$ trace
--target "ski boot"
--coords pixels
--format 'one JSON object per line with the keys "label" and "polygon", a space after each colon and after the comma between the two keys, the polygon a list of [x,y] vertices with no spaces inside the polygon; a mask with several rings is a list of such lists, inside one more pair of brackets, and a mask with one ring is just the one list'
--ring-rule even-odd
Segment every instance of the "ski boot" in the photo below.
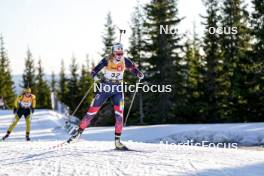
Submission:
{"label": "ski boot", "polygon": [[2,141],[3,141],[7,138],[9,137],[10,133],[11,132],[7,131],[6,135],[2,137]]}
{"label": "ski boot", "polygon": [[27,131],[26,136],[26,141],[30,141],[29,133]]}
{"label": "ski boot", "polygon": [[77,129],[76,129],[70,133],[73,135],[67,140],[67,143],[71,143],[73,141],[77,141],[78,139],[81,135],[83,131],[83,129],[79,128]]}
{"label": "ski boot", "polygon": [[28,136],[26,136],[26,141],[30,141],[30,137]]}
{"label": "ski boot", "polygon": [[120,139],[120,135],[115,135],[115,144],[116,150],[120,150],[123,151],[130,150],[122,143],[121,143]]}

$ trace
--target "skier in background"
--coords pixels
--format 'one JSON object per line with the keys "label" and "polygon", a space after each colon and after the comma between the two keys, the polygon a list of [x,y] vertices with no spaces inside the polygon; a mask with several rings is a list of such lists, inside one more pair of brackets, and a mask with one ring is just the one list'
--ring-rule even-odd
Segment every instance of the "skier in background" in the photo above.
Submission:
{"label": "skier in background", "polygon": [[1,95],[0,98],[0,109],[4,110],[5,108],[5,102],[3,97]]}
{"label": "skier in background", "polygon": [[13,121],[9,127],[6,134],[2,139],[3,140],[4,140],[9,137],[10,134],[15,127],[22,116],[24,115],[26,122],[26,140],[29,141],[30,141],[30,136],[29,138],[30,131],[31,119],[30,115],[34,113],[34,111],[36,104],[36,96],[31,93],[31,89],[29,88],[24,89],[24,90],[22,95],[17,97],[15,101],[14,108],[13,113],[14,111],[15,116]]}
{"label": "skier in background", "polygon": [[[122,134],[123,122],[124,98],[123,92],[115,90],[108,92],[102,91],[97,92],[89,108],[87,114],[83,118],[80,123],[79,128],[73,131],[71,137],[68,141],[76,140],[81,135],[85,128],[89,126],[93,118],[97,113],[104,102],[109,98],[110,98],[114,105],[115,117],[116,122],[115,123],[115,145],[116,149],[123,150],[127,149],[125,145],[120,142],[121,132]],[[95,81],[99,80],[97,77],[98,72],[105,68],[104,77],[100,82],[102,86],[119,85],[123,83],[123,75],[126,68],[136,75],[139,79],[143,79],[144,77],[143,73],[139,71],[132,61],[125,57],[124,58],[123,46],[121,43],[117,43],[112,46],[112,51],[111,55],[107,58],[103,58],[97,66],[92,70],[91,75]]]}

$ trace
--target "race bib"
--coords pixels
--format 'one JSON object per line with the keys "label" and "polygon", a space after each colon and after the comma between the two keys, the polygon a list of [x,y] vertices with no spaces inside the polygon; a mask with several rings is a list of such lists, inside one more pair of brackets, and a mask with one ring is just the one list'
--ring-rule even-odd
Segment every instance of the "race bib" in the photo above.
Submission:
{"label": "race bib", "polygon": [[104,75],[105,78],[111,80],[122,80],[123,78],[123,72],[116,72],[110,71],[106,71]]}
{"label": "race bib", "polygon": [[31,106],[31,102],[20,102],[20,106],[23,108],[30,108]]}
{"label": "race bib", "polygon": [[123,80],[123,75],[125,68],[125,62],[123,57],[121,60],[121,61],[116,63],[112,60],[108,60],[107,67],[106,65],[104,76],[106,79],[118,81],[121,80]]}

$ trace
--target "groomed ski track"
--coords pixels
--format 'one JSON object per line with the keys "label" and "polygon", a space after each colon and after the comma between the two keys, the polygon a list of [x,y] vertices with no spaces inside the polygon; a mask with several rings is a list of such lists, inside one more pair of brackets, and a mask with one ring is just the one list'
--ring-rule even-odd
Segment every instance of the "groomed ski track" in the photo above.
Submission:
{"label": "groomed ski track", "polygon": [[[141,127],[128,127],[124,133],[124,139],[127,146],[136,151],[123,152],[114,150],[113,137],[113,127],[105,127],[89,128],[79,142],[57,148],[51,147],[64,141],[68,136],[62,127],[63,121],[60,114],[50,111],[37,111],[32,118],[32,130],[31,135],[32,141],[27,143],[24,139],[24,129],[25,123],[23,117],[14,132],[8,140],[4,142],[0,142],[0,176],[24,176],[28,175],[35,176],[41,175],[68,176],[90,176],[168,176],[264,176],[264,150],[228,149],[223,149],[189,146],[172,146],[150,143],[143,143],[140,141],[152,141],[155,139],[151,135],[151,130],[153,135],[157,133],[161,135],[156,137],[161,139],[162,135],[169,136],[173,131],[163,129],[163,126]],[[0,114],[0,121],[1,135],[3,135],[13,116],[11,111],[2,111]],[[126,141],[129,139],[139,142]]]}

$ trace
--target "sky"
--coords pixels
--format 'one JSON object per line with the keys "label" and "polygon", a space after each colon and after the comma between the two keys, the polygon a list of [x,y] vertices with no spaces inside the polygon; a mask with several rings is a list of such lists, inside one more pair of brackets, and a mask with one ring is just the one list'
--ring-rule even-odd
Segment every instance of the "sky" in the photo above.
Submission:
{"label": "sky", "polygon": [[[111,11],[114,24],[119,27],[128,30],[122,39],[125,48],[128,48],[128,40],[131,33],[129,28],[132,12],[137,3],[137,0],[0,0],[0,33],[2,33],[7,51],[11,64],[12,74],[21,74],[24,69],[24,63],[27,49],[30,48],[36,63],[38,59],[41,59],[44,67],[45,73],[50,75],[52,71],[59,74],[61,60],[63,59],[67,69],[74,54],[79,65],[84,64],[88,54],[90,60],[96,63],[101,59],[100,54],[103,48],[102,37],[104,30],[104,25],[106,21],[106,14]],[[180,32],[186,32],[191,33],[195,22],[198,33],[202,34],[203,30],[201,22],[200,14],[205,14],[205,10],[203,5],[202,0],[178,0],[179,17],[186,17],[181,23],[180,28]],[[140,0],[142,5],[150,0]]]}

